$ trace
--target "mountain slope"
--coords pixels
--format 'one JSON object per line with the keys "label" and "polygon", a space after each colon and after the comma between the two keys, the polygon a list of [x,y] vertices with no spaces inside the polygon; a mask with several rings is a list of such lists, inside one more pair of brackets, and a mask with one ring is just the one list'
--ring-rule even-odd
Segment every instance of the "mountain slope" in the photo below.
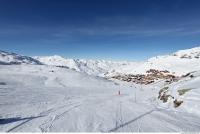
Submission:
{"label": "mountain slope", "polygon": [[193,58],[198,59],[200,58],[200,47],[196,47],[194,48],[184,50],[180,50],[173,54],[173,56],[179,56],[177,57],[182,58],[195,59]]}
{"label": "mountain slope", "polygon": [[[200,132],[199,99],[200,95],[199,88],[200,84],[199,72],[195,72],[193,78],[184,81],[184,85],[181,81],[170,86],[170,92],[175,88],[177,89],[192,88],[192,90],[184,94],[181,99],[185,102],[179,107],[175,109],[170,102],[164,103],[157,99],[158,92],[162,87],[160,83],[153,85],[144,86],[144,85],[131,85],[121,83],[117,84],[102,78],[92,76],[68,69],[42,65],[38,66],[32,65],[15,66],[17,65],[7,66],[0,65],[0,82],[5,84],[0,84],[0,91],[2,96],[0,98],[0,117],[0,131],[3,132]],[[121,95],[117,95],[119,90],[121,91]]]}
{"label": "mountain slope", "polygon": [[71,69],[73,69],[80,72],[86,73],[90,75],[100,76],[104,76],[107,74],[111,73],[115,73],[116,70],[120,70],[126,72],[126,70],[124,70],[124,67],[129,66],[137,66],[142,63],[140,62],[128,62],[124,61],[118,62],[113,61],[97,60],[93,60],[75,59],[67,59],[60,56],[55,55],[53,56],[35,56],[34,58],[47,65],[61,66],[65,66]]}
{"label": "mountain slope", "polygon": [[5,65],[20,64],[32,64],[39,65],[43,64],[39,61],[33,58],[26,56],[19,55],[14,53],[11,53],[3,51],[0,50],[0,65]]}
{"label": "mountain slope", "polygon": [[78,71],[79,69],[76,64],[76,61],[73,59],[66,59],[60,56],[56,55],[52,56],[38,56],[32,57],[35,59],[43,63],[44,64],[48,65],[61,66],[65,66],[71,69],[74,69]]}
{"label": "mountain slope", "polygon": [[[141,84],[130,83],[116,80],[110,81],[104,78],[93,76],[90,75],[104,76],[111,75],[118,73],[145,73],[144,71],[151,68],[162,70],[166,69],[172,71],[178,74],[184,73],[193,70],[199,70],[198,48],[183,50],[170,55],[160,56],[152,58],[144,62],[116,62],[100,60],[83,60],[65,59],[59,56],[50,57],[36,58],[50,65],[28,65],[37,60],[11,53],[1,52],[2,63],[7,64],[22,64],[24,65],[0,65],[0,91],[1,95],[0,100],[0,131],[5,132],[200,132],[200,116],[199,111],[200,105],[200,71],[194,71],[178,80],[168,84],[164,81],[159,81],[147,85]],[[66,66],[72,69],[58,67],[54,66]],[[181,105],[177,106],[180,101]]]}
{"label": "mountain slope", "polygon": [[199,70],[200,66],[200,47],[196,47],[191,49],[181,50],[169,55],[158,56],[151,58],[146,61],[140,62],[129,62],[123,61],[119,62],[102,60],[95,60],[73,59],[67,59],[57,55],[53,56],[39,56],[31,58],[32,57],[22,56],[14,53],[10,53],[2,51],[0,51],[0,64],[4,65],[15,64],[42,64],[58,66],[64,66],[77,71],[91,75],[104,77],[111,76],[119,74],[145,74],[147,70],[152,69],[163,70],[167,70],[177,75],[181,75],[194,71]]}
{"label": "mountain slope", "polygon": [[159,56],[151,58],[142,66],[140,67],[146,70],[145,71],[151,68],[162,70],[167,70],[171,72],[173,72],[178,75],[182,75],[193,71],[200,70],[200,57],[199,59],[200,51],[200,47],[195,47],[197,48],[188,49],[184,50],[180,50],[170,55]]}
{"label": "mountain slope", "polygon": [[187,73],[193,71],[199,70],[200,66],[200,47],[196,47],[191,49],[181,50],[169,55],[159,56],[151,58],[146,61],[140,62],[127,62],[125,61],[119,62],[100,60],[92,60],[66,59],[62,57],[58,56],[34,57],[38,60],[45,64],[49,65],[53,65],[66,66],[77,71],[86,73],[90,75],[103,76],[103,77],[108,76],[110,76],[118,74],[145,74],[147,70],[151,69],[166,70],[167,70],[174,73],[178,75],[182,75]]}

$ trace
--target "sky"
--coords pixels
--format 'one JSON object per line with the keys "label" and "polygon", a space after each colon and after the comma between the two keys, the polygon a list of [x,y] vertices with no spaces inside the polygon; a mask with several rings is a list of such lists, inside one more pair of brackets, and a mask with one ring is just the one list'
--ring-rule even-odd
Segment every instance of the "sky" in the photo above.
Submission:
{"label": "sky", "polygon": [[178,50],[200,46],[200,0],[0,0],[0,50],[8,51],[30,56],[55,55],[60,55],[69,58],[100,59],[119,60],[129,60],[127,61],[144,60],[153,56],[171,53]]}

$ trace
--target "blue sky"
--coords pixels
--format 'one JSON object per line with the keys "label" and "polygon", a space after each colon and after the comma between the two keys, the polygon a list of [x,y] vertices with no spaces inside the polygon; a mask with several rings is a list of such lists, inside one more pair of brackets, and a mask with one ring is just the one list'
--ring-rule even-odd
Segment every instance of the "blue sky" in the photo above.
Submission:
{"label": "blue sky", "polygon": [[102,59],[119,60],[143,60],[153,56],[170,53],[180,49],[192,48],[200,45],[200,0],[0,0],[0,50],[10,51],[30,56],[39,55],[52,55],[57,54],[65,57],[72,58]]}

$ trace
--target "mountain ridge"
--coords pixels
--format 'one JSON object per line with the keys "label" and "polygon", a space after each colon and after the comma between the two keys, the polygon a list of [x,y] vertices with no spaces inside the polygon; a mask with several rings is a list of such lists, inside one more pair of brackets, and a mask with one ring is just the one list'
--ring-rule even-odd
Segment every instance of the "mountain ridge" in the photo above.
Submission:
{"label": "mountain ridge", "polygon": [[[53,56],[50,56],[34,57],[38,60],[45,64],[49,65],[53,65],[66,66],[77,71],[86,73],[90,75],[105,76],[109,75],[114,75],[120,73],[140,74],[145,72],[150,69],[167,70],[176,73],[180,75],[193,71],[197,70],[200,66],[199,64],[200,60],[199,55],[200,57],[200,47],[196,47],[190,49],[180,50],[171,54],[167,55],[156,56],[148,59],[149,60],[138,62],[117,61],[96,60],[73,59],[67,59],[57,55]],[[189,66],[193,65],[193,67]]]}
{"label": "mountain ridge", "polygon": [[162,55],[153,57],[148,59],[149,60],[139,62],[121,61],[96,60],[76,59],[64,58],[58,55],[50,56],[35,56],[33,57],[23,56],[13,53],[6,52],[4,51],[0,51],[0,65],[21,64],[32,64],[41,65],[41,64],[57,66],[64,66],[73,70],[91,75],[104,77],[109,76],[110,76],[122,73],[123,74],[145,74],[147,70],[152,69],[163,70],[167,70],[178,75],[182,75],[187,73],[190,72],[198,70],[200,67],[200,47],[197,47],[189,49],[181,50],[168,55]]}
{"label": "mountain ridge", "polygon": [[25,64],[30,64],[37,65],[41,65],[43,64],[39,61],[31,57],[27,56],[20,55],[15,53],[9,52],[4,51],[0,50],[0,65],[10,65]]}

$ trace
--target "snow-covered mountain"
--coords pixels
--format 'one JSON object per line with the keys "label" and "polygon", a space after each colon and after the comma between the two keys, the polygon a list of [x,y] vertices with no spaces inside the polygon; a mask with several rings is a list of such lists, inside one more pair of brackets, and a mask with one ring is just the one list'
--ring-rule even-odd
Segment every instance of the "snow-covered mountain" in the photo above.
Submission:
{"label": "snow-covered mountain", "polygon": [[[66,59],[59,56],[43,57],[35,57],[35,59],[28,57],[1,51],[0,60],[1,63],[0,68],[0,132],[200,132],[200,115],[199,111],[200,107],[200,71],[198,71],[200,66],[199,52],[199,48],[192,48],[194,49],[183,50],[167,55],[154,57],[144,62],[118,62],[99,60],[90,60]],[[183,74],[190,72],[186,75],[177,78],[177,80],[168,82],[164,79],[148,84],[137,84],[133,82],[126,82],[115,79],[113,80],[95,76],[105,76],[114,75],[118,73],[144,73],[149,69],[154,73],[149,73],[145,75],[140,75],[146,78],[151,78],[144,76],[149,76],[159,78],[158,76],[167,76],[168,70],[177,74]],[[165,70],[161,73],[159,73],[153,69]],[[142,81],[141,77],[136,77],[138,81]],[[48,65],[35,65],[42,63]],[[9,65],[11,64],[23,64],[21,65]],[[69,69],[64,68],[69,67]]]}
{"label": "snow-covered mountain", "polygon": [[166,70],[170,71],[170,72],[178,75],[182,75],[193,71],[200,70],[200,46],[195,48],[183,50],[180,50],[174,53],[168,55],[158,56],[151,58],[146,61],[138,62],[117,61],[96,60],[74,59],[64,58],[60,56],[56,55],[52,56],[36,56],[32,58],[31,57],[23,56],[14,53],[10,53],[2,51],[0,51],[0,64],[43,64],[57,66],[64,66],[77,71],[91,75],[104,77],[107,76],[112,76],[118,74],[145,74],[147,70],[152,69],[162,70]]}
{"label": "snow-covered mountain", "polygon": [[100,60],[96,60],[70,59],[66,59],[60,56],[53,56],[33,57],[45,64],[49,65],[62,66],[66,66],[77,71],[86,73],[90,75],[103,76],[109,76],[119,74],[121,73],[126,74],[143,74],[148,70],[150,69],[167,70],[176,74],[179,75],[185,74],[192,71],[199,70],[200,66],[200,47],[196,47],[191,49],[181,50],[169,55],[159,56],[154,57],[147,60],[148,61],[140,62],[127,62],[125,61],[119,62]]}
{"label": "snow-covered mountain", "polygon": [[[145,70],[145,71],[151,68],[162,70],[167,70],[176,74],[181,75],[190,72],[198,70],[200,70],[200,47],[197,47],[195,48],[183,50],[180,50],[174,53],[169,55],[159,56],[151,58],[140,67],[141,68]],[[136,70],[136,71],[140,72],[137,70]]]}
{"label": "snow-covered mountain", "polygon": [[[187,77],[177,82],[167,85],[162,82],[156,83],[152,85],[135,85],[131,83],[124,83],[120,82],[117,84],[102,78],[92,76],[68,69],[53,66],[39,65],[40,66],[32,65],[10,65],[8,66],[0,65],[0,132],[200,132],[200,115],[199,111],[200,107],[200,72],[192,72],[193,78]],[[174,99],[170,98],[164,103],[158,98],[159,92],[166,88],[166,96],[173,96]],[[175,107],[174,103],[175,99],[183,103],[179,107]],[[118,94],[119,90],[121,91],[121,95]]]}
{"label": "snow-covered mountain", "polygon": [[31,57],[19,55],[14,53],[11,53],[3,51],[0,50],[0,65],[4,65],[19,64],[33,64],[38,65],[42,64],[41,62]]}
{"label": "snow-covered mountain", "polygon": [[178,56],[179,58],[194,59],[200,59],[200,47],[197,47],[193,48],[184,50],[180,50],[173,54],[173,56]]}
{"label": "snow-covered mountain", "polygon": [[66,59],[58,55],[53,55],[55,56],[38,56],[32,57],[37,60],[38,60],[44,64],[48,65],[59,66],[65,66],[71,69],[76,69],[74,70],[79,71],[79,68],[78,68],[75,60],[73,59]]}
{"label": "snow-covered mountain", "polygon": [[76,59],[67,59],[57,55],[53,55],[55,56],[39,56],[33,57],[38,60],[44,64],[48,65],[61,66],[65,66],[71,69],[73,69],[80,72],[86,73],[90,75],[100,76],[104,76],[107,74],[114,73],[119,70],[121,71],[119,72],[127,72],[125,67],[127,66],[131,66],[132,67],[140,65],[143,62],[132,62],[122,61],[118,62],[114,61],[98,60],[94,60]]}

